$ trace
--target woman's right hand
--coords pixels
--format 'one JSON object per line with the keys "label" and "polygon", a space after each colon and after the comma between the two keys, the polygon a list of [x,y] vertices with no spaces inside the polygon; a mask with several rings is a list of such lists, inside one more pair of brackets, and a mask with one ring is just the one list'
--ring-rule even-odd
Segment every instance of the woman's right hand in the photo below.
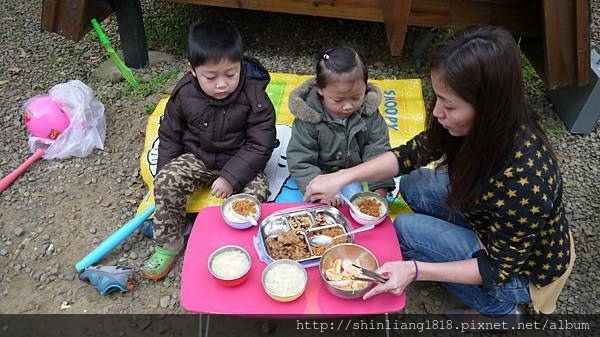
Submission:
{"label": "woman's right hand", "polygon": [[376,269],[378,273],[388,276],[390,278],[384,283],[379,283],[364,295],[363,298],[365,300],[371,297],[384,292],[389,292],[395,295],[400,296],[408,285],[412,283],[415,277],[416,272],[414,263],[411,261],[392,261],[384,263],[380,268]]}

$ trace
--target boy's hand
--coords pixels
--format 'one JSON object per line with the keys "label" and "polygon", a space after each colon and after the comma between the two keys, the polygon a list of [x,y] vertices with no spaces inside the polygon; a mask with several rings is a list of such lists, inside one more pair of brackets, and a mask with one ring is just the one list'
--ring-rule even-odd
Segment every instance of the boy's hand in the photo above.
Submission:
{"label": "boy's hand", "polygon": [[342,200],[335,197],[332,198],[322,199],[319,201],[333,207],[339,207],[343,205],[344,203]]}
{"label": "boy's hand", "polygon": [[219,198],[226,198],[230,196],[233,192],[233,186],[225,179],[221,177],[218,177],[213,183],[211,189],[211,195],[212,195]]}
{"label": "boy's hand", "polygon": [[387,189],[383,188],[380,188],[374,191],[374,192],[380,195],[385,198],[386,197],[388,192]]}

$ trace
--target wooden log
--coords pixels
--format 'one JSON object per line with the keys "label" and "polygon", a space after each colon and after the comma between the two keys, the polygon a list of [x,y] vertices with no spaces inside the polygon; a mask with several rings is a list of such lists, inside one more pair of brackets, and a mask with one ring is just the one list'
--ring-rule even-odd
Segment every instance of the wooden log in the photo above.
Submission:
{"label": "wooden log", "polygon": [[395,56],[398,56],[402,54],[405,38],[408,26],[408,21],[411,9],[412,0],[381,0],[381,8],[391,54]]}
{"label": "wooden log", "polygon": [[108,0],[43,0],[42,11],[42,29],[50,32],[54,32],[76,42],[80,40],[91,28],[90,19],[95,18],[100,22],[113,12],[112,8]]}

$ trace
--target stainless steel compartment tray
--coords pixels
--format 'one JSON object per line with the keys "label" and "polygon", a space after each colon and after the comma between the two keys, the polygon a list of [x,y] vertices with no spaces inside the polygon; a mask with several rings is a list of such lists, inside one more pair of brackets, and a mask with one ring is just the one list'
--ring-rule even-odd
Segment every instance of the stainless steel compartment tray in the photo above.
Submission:
{"label": "stainless steel compartment tray", "polygon": [[[264,228],[274,229],[272,228],[284,229],[295,231],[289,227],[288,218],[295,216],[309,216],[312,222],[309,228],[295,232],[300,233],[303,238],[306,238],[306,230],[312,231],[324,226],[329,227],[333,225],[340,225],[345,233],[351,230],[344,216],[337,208],[325,205],[323,206],[316,206],[299,209],[297,208],[290,209],[289,211],[283,210],[272,214],[261,221],[260,226],[259,233],[264,251],[269,259],[276,260],[273,256],[267,243],[267,238],[277,236],[272,233],[266,233]],[[311,255],[309,258],[298,259],[297,261],[301,263],[310,263],[319,260],[321,255],[315,255],[310,245],[308,245]],[[348,237],[348,242],[352,242],[352,237]]]}

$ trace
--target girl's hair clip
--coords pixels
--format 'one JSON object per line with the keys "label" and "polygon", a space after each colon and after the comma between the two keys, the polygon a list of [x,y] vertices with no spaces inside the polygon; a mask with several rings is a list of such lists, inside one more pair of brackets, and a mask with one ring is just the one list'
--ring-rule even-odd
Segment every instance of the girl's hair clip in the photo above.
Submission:
{"label": "girl's hair clip", "polygon": [[329,60],[330,56],[326,53],[323,55],[323,59],[328,60]]}

